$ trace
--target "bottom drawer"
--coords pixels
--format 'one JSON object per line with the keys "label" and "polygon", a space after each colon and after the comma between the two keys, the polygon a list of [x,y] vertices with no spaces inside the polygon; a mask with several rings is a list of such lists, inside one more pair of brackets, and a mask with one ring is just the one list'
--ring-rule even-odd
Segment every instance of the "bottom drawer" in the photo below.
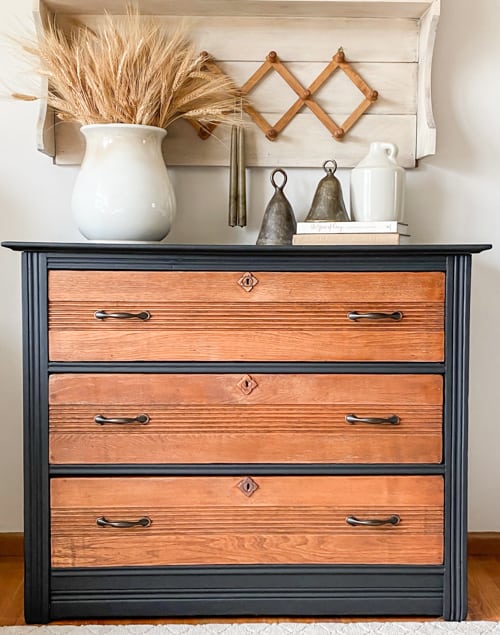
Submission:
{"label": "bottom drawer", "polygon": [[52,567],[142,566],[214,564],[441,564],[443,560],[443,478],[439,476],[284,476],[222,477],[150,477],[56,478],[51,481]]}

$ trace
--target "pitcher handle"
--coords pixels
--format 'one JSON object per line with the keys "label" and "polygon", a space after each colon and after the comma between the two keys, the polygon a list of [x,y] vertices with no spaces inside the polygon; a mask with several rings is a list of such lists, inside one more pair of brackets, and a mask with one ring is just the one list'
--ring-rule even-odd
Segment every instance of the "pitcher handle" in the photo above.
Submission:
{"label": "pitcher handle", "polygon": [[398,148],[395,144],[386,142],[382,142],[381,146],[384,150],[389,158],[390,159],[394,160],[397,158],[398,154]]}

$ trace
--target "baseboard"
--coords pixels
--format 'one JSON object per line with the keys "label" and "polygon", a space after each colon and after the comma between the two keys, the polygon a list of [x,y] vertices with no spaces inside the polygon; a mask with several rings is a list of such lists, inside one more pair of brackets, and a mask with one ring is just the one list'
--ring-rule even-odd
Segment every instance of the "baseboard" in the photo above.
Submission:
{"label": "baseboard", "polygon": [[[469,555],[478,556],[491,556],[500,557],[500,532],[470,532],[468,535],[468,551]],[[23,557],[24,552],[23,539],[23,535],[20,531],[16,533],[0,533],[0,557]]]}
{"label": "baseboard", "polygon": [[0,557],[23,557],[24,553],[23,533],[19,532],[14,533],[0,533]]}
{"label": "baseboard", "polygon": [[469,532],[468,537],[468,551],[469,555],[478,556],[491,556],[500,557],[500,532]]}

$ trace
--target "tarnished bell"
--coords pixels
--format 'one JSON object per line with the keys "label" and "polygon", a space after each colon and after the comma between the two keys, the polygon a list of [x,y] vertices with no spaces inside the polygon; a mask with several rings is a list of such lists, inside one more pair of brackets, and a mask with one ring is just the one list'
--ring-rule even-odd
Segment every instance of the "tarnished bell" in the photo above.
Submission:
{"label": "tarnished bell", "polygon": [[[326,175],[319,183],[317,187],[309,213],[305,220],[306,222],[321,221],[334,221],[338,222],[350,220],[346,210],[342,194],[341,185],[339,181],[334,175],[337,168],[337,164],[335,160],[327,160],[323,165]],[[334,167],[327,167],[327,163],[332,163]]]}
{"label": "tarnished bell", "polygon": [[[297,225],[293,210],[289,201],[283,193],[283,190],[287,182],[287,175],[285,171],[281,169],[275,169],[272,173],[271,178],[271,182],[275,189],[275,193],[266,208],[257,242],[257,245],[291,245],[293,236],[296,232]],[[279,187],[275,181],[275,174],[280,173],[283,177],[283,183]]]}

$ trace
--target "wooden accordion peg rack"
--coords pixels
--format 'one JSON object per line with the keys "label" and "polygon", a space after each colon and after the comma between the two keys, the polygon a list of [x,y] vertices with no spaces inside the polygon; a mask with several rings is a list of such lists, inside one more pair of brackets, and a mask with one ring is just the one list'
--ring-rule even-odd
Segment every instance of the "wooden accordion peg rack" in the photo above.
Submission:
{"label": "wooden accordion peg rack", "polygon": [[[277,72],[296,94],[297,99],[275,124],[271,125],[251,104],[247,99],[243,103],[242,108],[262,131],[269,141],[275,141],[298,113],[306,106],[328,130],[335,140],[341,140],[367,110],[378,98],[378,91],[371,89],[368,85],[346,60],[344,50],[340,47],[331,61],[313,81],[307,88],[303,86],[280,59],[276,51],[270,51],[263,63],[245,83],[239,89],[242,97],[246,98],[249,94],[263,79],[271,71]],[[364,99],[340,126],[339,126],[314,98],[314,94],[318,91],[335,72],[340,69],[364,95]],[[217,125],[203,126],[197,122],[191,122],[201,139],[208,139]],[[207,64],[214,71],[224,73],[211,59]]]}

